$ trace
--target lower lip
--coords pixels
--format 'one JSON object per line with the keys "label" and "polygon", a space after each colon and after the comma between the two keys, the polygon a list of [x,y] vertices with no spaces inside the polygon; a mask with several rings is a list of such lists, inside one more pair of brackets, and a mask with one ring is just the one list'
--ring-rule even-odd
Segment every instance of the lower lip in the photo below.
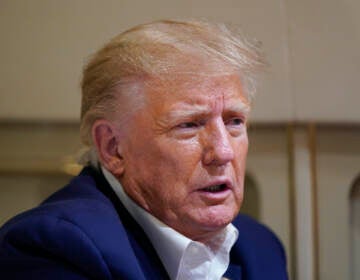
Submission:
{"label": "lower lip", "polygon": [[225,199],[231,194],[231,190],[228,188],[221,191],[216,192],[212,192],[201,190],[197,191],[198,195],[199,193],[201,197],[206,199],[208,200],[217,201],[221,201]]}

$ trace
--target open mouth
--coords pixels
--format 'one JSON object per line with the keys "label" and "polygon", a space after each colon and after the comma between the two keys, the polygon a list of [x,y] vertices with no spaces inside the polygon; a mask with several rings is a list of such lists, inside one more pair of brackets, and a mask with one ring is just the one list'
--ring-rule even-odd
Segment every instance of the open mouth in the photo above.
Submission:
{"label": "open mouth", "polygon": [[222,184],[218,185],[215,185],[211,186],[201,189],[201,191],[214,193],[223,191],[227,189],[228,188],[226,184]]}

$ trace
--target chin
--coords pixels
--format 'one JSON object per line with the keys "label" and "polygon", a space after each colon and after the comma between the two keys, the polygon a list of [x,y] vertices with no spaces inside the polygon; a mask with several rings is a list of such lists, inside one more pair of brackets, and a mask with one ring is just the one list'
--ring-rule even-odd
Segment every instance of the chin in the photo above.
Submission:
{"label": "chin", "polygon": [[217,205],[215,206],[211,206],[206,209],[205,213],[201,213],[203,214],[200,220],[199,221],[202,226],[208,230],[210,230],[215,231],[220,230],[225,227],[234,220],[238,213],[239,207],[231,207],[224,205]]}

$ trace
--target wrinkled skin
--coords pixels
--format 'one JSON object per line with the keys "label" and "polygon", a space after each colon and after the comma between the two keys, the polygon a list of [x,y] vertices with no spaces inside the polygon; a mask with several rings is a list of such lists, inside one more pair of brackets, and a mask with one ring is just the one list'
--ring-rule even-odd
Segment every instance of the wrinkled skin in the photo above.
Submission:
{"label": "wrinkled skin", "polygon": [[[146,87],[142,106],[123,126],[118,146],[124,166],[122,174],[117,176],[127,194],[143,208],[177,231],[194,240],[206,239],[232,221],[239,211],[243,197],[243,186],[248,143],[246,124],[249,106],[239,79],[235,74],[226,76],[212,77],[200,81],[187,83],[178,82],[169,89],[155,83],[150,87]],[[206,187],[222,184],[222,189],[216,192],[209,191]]]}

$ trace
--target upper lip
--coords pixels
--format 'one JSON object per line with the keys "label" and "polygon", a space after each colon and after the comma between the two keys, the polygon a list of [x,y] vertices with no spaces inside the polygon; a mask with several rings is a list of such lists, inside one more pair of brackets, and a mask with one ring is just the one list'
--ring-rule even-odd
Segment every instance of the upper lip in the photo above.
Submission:
{"label": "upper lip", "polygon": [[220,179],[212,180],[212,181],[201,186],[196,189],[199,190],[205,189],[212,186],[221,185],[225,184],[228,189],[232,189],[233,188],[233,184],[232,183],[229,179],[225,178],[226,179]]}

